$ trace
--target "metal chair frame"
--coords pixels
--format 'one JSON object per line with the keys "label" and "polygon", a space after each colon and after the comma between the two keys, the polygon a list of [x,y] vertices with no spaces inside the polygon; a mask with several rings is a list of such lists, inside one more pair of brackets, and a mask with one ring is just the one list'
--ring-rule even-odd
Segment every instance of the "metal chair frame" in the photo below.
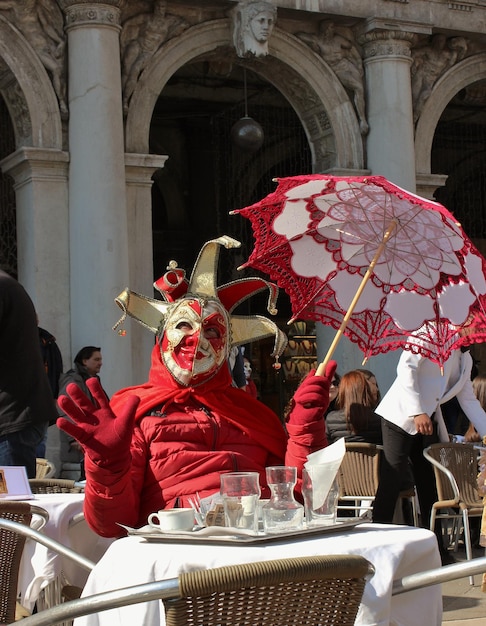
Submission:
{"label": "metal chair frame", "polygon": [[[0,600],[0,605],[8,605],[8,613],[2,614],[0,610],[0,623],[13,623],[15,619],[15,610],[17,594],[18,577],[21,559],[26,539],[30,538],[71,560],[84,569],[90,571],[94,568],[95,563],[40,532],[39,529],[45,524],[49,517],[47,511],[24,502],[5,501],[0,503],[0,536],[2,540],[0,547],[1,553],[0,564],[3,568],[0,573],[2,596]],[[11,543],[17,546],[13,557],[8,556],[7,569],[5,566],[4,551],[8,550]],[[10,514],[5,517],[1,513],[9,510],[14,511],[24,509],[23,518]],[[40,516],[42,523],[34,528],[30,526],[33,516]]]}
{"label": "metal chair frame", "polygon": [[392,594],[393,596],[434,585],[485,573],[486,571],[486,557],[480,557],[472,560],[453,564],[409,575],[400,579],[394,580]]}
{"label": "metal chair frame", "polygon": [[71,549],[45,535],[41,532],[24,524],[9,520],[0,517],[0,529],[5,529],[16,533],[26,538],[30,538],[73,561],[85,570],[90,571],[94,568],[95,564],[94,562]]}
{"label": "metal chair frame", "polygon": [[350,626],[354,624],[366,581],[374,572],[372,565],[363,557],[355,555],[325,555],[327,556],[300,557],[237,565],[184,573],[177,578],[134,586],[70,601],[24,619],[23,626],[51,626],[61,621],[110,609],[160,599],[164,602],[167,626],[184,626],[220,624],[222,614],[226,626],[235,626],[244,622],[247,626],[268,624],[274,626],[307,623],[311,615],[314,626]]}
{"label": "metal chair frame", "polygon": [[[478,471],[477,452],[473,444],[457,443],[435,443],[426,448],[423,453],[426,459],[433,465],[438,495],[438,499],[433,505],[430,520],[430,530],[434,529],[436,519],[451,519],[455,521],[462,521],[465,543],[467,560],[472,560],[472,551],[469,521],[470,517],[481,517],[483,513],[484,503],[477,490],[477,475]],[[460,529],[458,524],[454,530],[456,548]],[[469,583],[474,584],[474,579],[471,575]]]}

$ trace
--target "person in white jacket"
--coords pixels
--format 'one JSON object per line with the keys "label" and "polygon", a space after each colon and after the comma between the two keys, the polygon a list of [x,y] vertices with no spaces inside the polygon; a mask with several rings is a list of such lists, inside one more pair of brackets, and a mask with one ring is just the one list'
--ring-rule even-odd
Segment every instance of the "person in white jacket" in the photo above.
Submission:
{"label": "person in white jacket", "polygon": [[[481,437],[486,435],[486,414],[475,395],[472,387],[471,376],[473,361],[469,351],[462,349],[454,350],[443,366],[443,372],[438,364],[422,356],[404,350],[397,366],[397,377],[379,405],[374,411],[382,417],[382,428],[384,452],[381,466],[380,481],[373,507],[373,522],[391,523],[402,482],[402,477],[406,475],[411,465],[420,506],[422,525],[428,527],[432,505],[437,499],[433,468],[423,455],[423,449],[432,443],[450,440],[440,406],[455,396],[467,417],[474,425]],[[443,563],[453,560],[443,545],[439,523],[436,530]]]}

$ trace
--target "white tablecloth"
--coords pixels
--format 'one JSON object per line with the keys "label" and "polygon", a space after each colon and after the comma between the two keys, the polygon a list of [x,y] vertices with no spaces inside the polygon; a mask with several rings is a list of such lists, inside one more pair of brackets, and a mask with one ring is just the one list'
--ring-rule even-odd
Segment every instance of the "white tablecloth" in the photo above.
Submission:
{"label": "white tablecloth", "polygon": [[[113,540],[100,537],[89,528],[84,520],[70,527],[70,522],[74,516],[83,511],[84,494],[69,494],[36,494],[33,500],[27,502],[45,509],[49,514],[49,521],[41,531],[47,536],[70,548],[95,562],[99,560]],[[62,571],[70,584],[83,587],[88,576],[88,572],[68,559],[56,553],[31,539],[27,539],[22,558],[19,576],[19,590],[21,602],[28,610],[32,610],[41,590],[58,577]]]}
{"label": "white tablecloth", "polygon": [[[112,544],[90,575],[84,590],[84,596],[138,584],[176,577],[181,572],[227,565],[296,556],[327,554],[360,554],[373,563],[376,569],[375,575],[366,585],[356,624],[370,626],[440,626],[442,615],[441,586],[435,586],[391,597],[392,580],[441,565],[435,535],[428,530],[394,525],[363,524],[342,534],[324,535],[301,540],[241,545],[228,544],[220,545],[197,543],[150,543],[141,538],[132,536],[118,540]],[[162,602],[150,602],[108,611],[75,620],[75,626],[103,626],[164,625]]]}

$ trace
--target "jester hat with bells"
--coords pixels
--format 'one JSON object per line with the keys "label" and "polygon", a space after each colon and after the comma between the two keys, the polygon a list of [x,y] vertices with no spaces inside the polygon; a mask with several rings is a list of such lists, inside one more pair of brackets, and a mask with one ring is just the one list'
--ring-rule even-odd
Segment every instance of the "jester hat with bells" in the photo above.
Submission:
{"label": "jester hat with bells", "polygon": [[[118,327],[128,315],[156,334],[157,341],[152,352],[151,366],[148,383],[121,390],[113,396],[111,404],[115,411],[126,400],[126,394],[133,394],[142,398],[136,414],[139,419],[156,409],[162,412],[170,403],[202,405],[223,417],[279,455],[284,454],[286,437],[278,417],[267,407],[244,392],[232,386],[232,380],[227,361],[231,348],[270,336],[275,336],[273,355],[277,361],[287,345],[287,338],[274,322],[263,316],[236,316],[231,313],[237,306],[248,298],[265,289],[269,289],[268,311],[274,315],[278,287],[258,277],[242,279],[217,287],[217,266],[221,245],[228,249],[239,247],[239,242],[225,235],[203,245],[188,283],[184,273],[172,260],[167,271],[154,285],[165,301],[156,300],[125,289],[115,300],[125,314],[114,328]],[[175,357],[174,345],[179,341],[181,333],[178,329],[181,322],[201,325],[201,332],[207,321],[221,329],[223,337],[210,347],[214,365],[210,371],[199,371],[195,357],[189,373]],[[204,350],[201,344],[195,351]]]}

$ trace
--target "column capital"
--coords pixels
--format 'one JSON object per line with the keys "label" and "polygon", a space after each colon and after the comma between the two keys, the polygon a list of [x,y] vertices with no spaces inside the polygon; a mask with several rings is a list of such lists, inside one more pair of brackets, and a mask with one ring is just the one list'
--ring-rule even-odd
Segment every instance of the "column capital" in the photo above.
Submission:
{"label": "column capital", "polygon": [[411,58],[411,48],[417,37],[412,33],[404,33],[401,31],[373,31],[360,36],[359,41],[363,48],[365,61],[369,59],[382,56],[391,57],[404,57]]}
{"label": "column capital", "polygon": [[411,57],[411,48],[417,40],[418,34],[430,34],[431,29],[421,24],[392,20],[384,20],[377,18],[370,18],[363,24],[358,39],[363,48],[365,59],[382,56],[407,57]]}
{"label": "column capital", "polygon": [[66,15],[66,29],[73,27],[88,25],[100,25],[120,27],[121,5],[121,0],[59,0],[62,9]]}
{"label": "column capital", "polygon": [[60,180],[67,180],[69,161],[69,154],[61,150],[46,148],[22,147],[9,155],[0,162],[0,167],[2,172],[10,175],[14,180],[14,188],[17,189],[33,179],[45,181]]}

